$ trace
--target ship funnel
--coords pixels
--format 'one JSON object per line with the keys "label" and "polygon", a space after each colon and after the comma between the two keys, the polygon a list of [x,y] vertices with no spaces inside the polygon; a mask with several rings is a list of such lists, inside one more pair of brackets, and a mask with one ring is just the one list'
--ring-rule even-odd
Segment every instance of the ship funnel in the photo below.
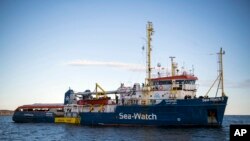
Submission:
{"label": "ship funnel", "polygon": [[70,89],[65,93],[64,101],[64,105],[75,103],[73,102],[74,100],[74,96],[75,98],[74,93],[74,91]]}

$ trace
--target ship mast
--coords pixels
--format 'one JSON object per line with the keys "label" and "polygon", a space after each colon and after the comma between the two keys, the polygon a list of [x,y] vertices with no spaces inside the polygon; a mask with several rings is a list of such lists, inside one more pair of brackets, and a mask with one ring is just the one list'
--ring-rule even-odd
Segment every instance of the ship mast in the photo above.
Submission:
{"label": "ship mast", "polygon": [[216,82],[216,81],[220,81],[219,82],[216,94],[217,96],[218,89],[221,89],[222,93],[221,92],[222,97],[226,96],[224,90],[224,81],[223,66],[223,56],[225,53],[226,52],[221,49],[223,48],[221,48],[219,53],[216,54],[218,54],[218,58],[219,70],[218,69],[219,74],[215,81],[214,81],[212,85],[209,89],[207,93],[205,95],[206,97]]}
{"label": "ship mast", "polygon": [[152,36],[154,32],[152,22],[148,22],[147,27],[147,51],[146,49],[147,58],[146,62],[147,70],[146,68],[147,78],[146,85],[150,85],[149,86],[151,85],[151,50],[152,52],[151,43],[152,39],[151,36]]}
{"label": "ship mast", "polygon": [[225,96],[224,87],[224,81],[223,66],[223,56],[225,53],[226,52],[222,50],[222,49],[221,47],[219,54],[218,52],[219,58],[219,63],[218,61],[219,65],[219,69],[220,79],[222,92],[222,96]]}
{"label": "ship mast", "polygon": [[171,75],[174,76],[175,76],[175,67],[173,59],[176,58],[172,56],[168,57],[171,59],[171,71],[172,71]]}

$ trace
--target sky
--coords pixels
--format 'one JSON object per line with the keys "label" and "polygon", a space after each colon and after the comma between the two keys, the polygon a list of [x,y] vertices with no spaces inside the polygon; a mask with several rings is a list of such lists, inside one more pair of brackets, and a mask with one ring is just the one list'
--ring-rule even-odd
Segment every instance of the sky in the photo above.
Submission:
{"label": "sky", "polygon": [[[250,2],[246,0],[164,0],[128,0],[124,1],[118,0],[55,0],[51,1],[37,0],[25,0],[21,1],[15,0],[0,0],[0,109],[14,110],[17,106],[35,103],[63,103],[64,93],[70,88],[79,93],[87,89],[94,90],[96,81],[106,90],[116,90],[122,82],[129,86],[136,82],[143,83],[146,75],[143,69],[145,65],[145,52],[141,48],[146,45],[146,25],[148,21],[153,22],[154,32],[152,43],[152,66],[156,66],[159,62],[163,67],[170,68],[170,56],[174,56],[179,67],[184,67],[188,70],[194,68],[194,73],[199,79],[197,83],[199,87],[197,95],[204,95],[217,77],[217,54],[221,47],[225,50],[224,63],[225,92],[229,99],[225,114],[236,115],[250,115],[250,54]],[[214,90],[208,96],[215,96]]]}

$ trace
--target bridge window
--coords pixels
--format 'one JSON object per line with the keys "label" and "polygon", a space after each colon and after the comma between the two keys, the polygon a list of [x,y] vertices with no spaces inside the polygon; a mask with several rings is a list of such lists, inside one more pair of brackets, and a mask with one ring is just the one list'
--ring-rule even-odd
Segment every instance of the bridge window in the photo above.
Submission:
{"label": "bridge window", "polygon": [[166,85],[171,84],[171,81],[159,81],[159,85]]}
{"label": "bridge window", "polygon": [[186,80],[185,79],[184,84],[195,84],[195,80]]}

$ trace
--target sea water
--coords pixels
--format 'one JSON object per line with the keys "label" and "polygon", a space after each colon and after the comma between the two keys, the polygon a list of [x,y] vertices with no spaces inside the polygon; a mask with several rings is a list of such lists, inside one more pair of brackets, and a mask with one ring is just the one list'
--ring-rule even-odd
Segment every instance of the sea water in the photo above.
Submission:
{"label": "sea water", "polygon": [[230,124],[250,124],[250,116],[226,115],[224,119],[222,127],[218,128],[214,128],[194,127],[190,128],[176,127],[124,127],[118,127],[84,126],[66,124],[44,123],[14,123],[11,116],[0,116],[0,141],[10,140],[27,141],[25,140],[40,141],[42,140],[47,141],[49,140],[54,141],[62,141],[67,140],[74,141],[81,140],[100,141],[98,140],[107,141],[150,141],[181,140],[185,141],[189,140],[198,141],[202,140],[207,141],[217,141],[229,140],[229,130]]}

